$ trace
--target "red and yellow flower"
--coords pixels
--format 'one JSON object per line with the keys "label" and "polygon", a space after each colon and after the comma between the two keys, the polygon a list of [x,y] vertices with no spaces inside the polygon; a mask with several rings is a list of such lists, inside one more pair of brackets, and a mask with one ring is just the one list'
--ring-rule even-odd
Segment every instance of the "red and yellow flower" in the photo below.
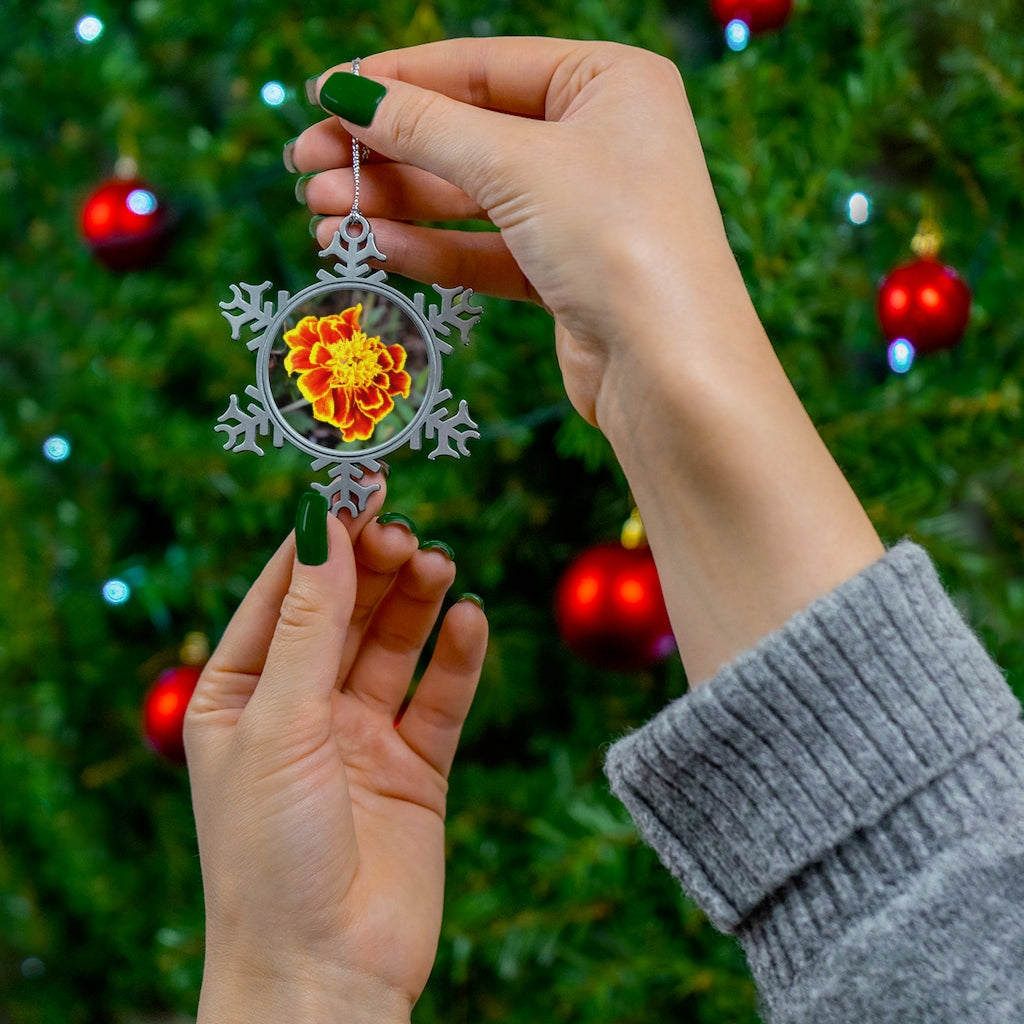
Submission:
{"label": "red and yellow flower", "polygon": [[379,336],[368,336],[361,327],[362,303],[338,313],[321,317],[307,316],[283,335],[290,351],[283,362],[288,375],[298,374],[298,388],[303,397],[312,404],[314,418],[340,428],[344,441],[369,440],[377,424],[394,410],[394,396],[409,398],[412,377],[405,371],[406,351],[400,344],[384,345]]}

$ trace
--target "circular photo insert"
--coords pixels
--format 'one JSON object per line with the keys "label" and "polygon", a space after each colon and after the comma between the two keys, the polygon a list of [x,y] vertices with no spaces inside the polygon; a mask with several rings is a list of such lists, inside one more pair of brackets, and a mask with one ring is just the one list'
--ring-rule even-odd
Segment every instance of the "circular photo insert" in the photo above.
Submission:
{"label": "circular photo insert", "polygon": [[393,300],[370,290],[346,288],[324,291],[289,310],[269,352],[268,369],[272,399],[286,424],[310,443],[341,454],[366,451],[388,443],[411,423],[425,400],[429,377],[430,349],[420,328],[407,311]]}

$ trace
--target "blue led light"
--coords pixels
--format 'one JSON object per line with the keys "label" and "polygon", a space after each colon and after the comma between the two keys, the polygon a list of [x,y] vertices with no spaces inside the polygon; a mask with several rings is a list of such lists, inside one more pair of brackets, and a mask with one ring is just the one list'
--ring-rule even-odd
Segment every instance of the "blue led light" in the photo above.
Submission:
{"label": "blue led light", "polygon": [[128,195],[126,199],[126,204],[133,213],[144,216],[152,213],[158,208],[158,201],[155,195],[147,189],[134,189]]}
{"label": "blue led light", "polygon": [[123,579],[113,578],[103,584],[102,593],[103,597],[106,602],[112,605],[121,605],[128,601],[131,595],[131,588]]}
{"label": "blue led light", "polygon": [[861,225],[867,222],[870,217],[870,200],[868,196],[861,192],[854,192],[849,198],[847,204],[847,212],[849,220],[856,225]]}
{"label": "blue led light", "polygon": [[750,37],[750,29],[747,23],[740,19],[733,19],[727,26],[725,30],[725,36],[728,47],[735,52],[743,51],[748,44]]}
{"label": "blue led light", "polygon": [[51,462],[61,462],[65,460],[70,456],[71,450],[71,443],[65,438],[58,435],[54,435],[46,439],[42,448],[44,456]]}
{"label": "blue led light", "polygon": [[85,43],[91,43],[97,40],[102,34],[104,30],[104,26],[101,20],[97,17],[93,15],[86,15],[76,23],[75,30],[76,35],[79,40]]}
{"label": "blue led light", "polygon": [[888,350],[888,362],[893,372],[903,374],[909,371],[914,361],[915,355],[915,349],[909,340],[902,338],[898,338],[891,343]]}
{"label": "blue led light", "polygon": [[268,106],[279,106],[284,103],[286,96],[286,91],[282,83],[275,81],[269,81],[263,85],[261,92],[261,98]]}

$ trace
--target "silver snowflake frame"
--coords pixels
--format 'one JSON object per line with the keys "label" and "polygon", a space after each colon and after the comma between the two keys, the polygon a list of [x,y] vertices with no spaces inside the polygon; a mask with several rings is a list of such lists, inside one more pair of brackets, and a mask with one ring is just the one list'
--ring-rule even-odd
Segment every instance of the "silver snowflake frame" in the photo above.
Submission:
{"label": "silver snowflake frame", "polygon": [[[365,509],[369,498],[381,484],[360,482],[366,474],[380,471],[382,458],[406,444],[415,452],[421,449],[424,439],[437,443],[427,458],[469,456],[467,442],[480,436],[477,424],[471,419],[465,399],[453,415],[444,403],[452,399],[452,392],[442,386],[442,357],[454,351],[448,340],[454,330],[468,346],[470,329],[479,321],[483,309],[472,303],[472,289],[433,287],[441,302],[428,305],[425,294],[417,293],[412,300],[386,283],[387,273],[370,265],[371,260],[385,262],[367,220],[355,212],[344,221],[328,247],[319,252],[322,259],[336,258],[333,268],[319,270],[316,282],[293,296],[279,289],[276,302],[263,298],[272,283],[231,285],[232,301],[219,304],[231,328],[232,339],[239,340],[244,327],[249,329],[248,350],[257,352],[256,383],[244,389],[249,402],[244,408],[233,393],[227,409],[219,418],[214,430],[226,433],[225,451],[265,453],[258,440],[269,436],[274,447],[281,448],[285,441],[312,457],[312,469],[317,473],[329,467],[329,483],[313,481],[311,486],[325,496],[332,513],[344,508],[355,518]],[[271,351],[291,313],[313,299],[348,287],[377,294],[407,315],[424,340],[427,356],[427,376],[423,399],[411,421],[385,442],[357,451],[340,451],[317,444],[294,429],[284,417],[272,393],[270,373]]]}

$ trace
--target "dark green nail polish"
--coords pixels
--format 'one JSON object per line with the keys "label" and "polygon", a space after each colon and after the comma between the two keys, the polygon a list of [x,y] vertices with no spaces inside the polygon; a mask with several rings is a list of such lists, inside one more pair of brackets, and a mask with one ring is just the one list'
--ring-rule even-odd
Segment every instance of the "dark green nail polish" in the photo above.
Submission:
{"label": "dark green nail polish", "polygon": [[420,543],[419,548],[424,551],[439,551],[445,555],[449,560],[454,561],[455,557],[454,551],[451,546],[445,542],[438,540],[427,540]]}
{"label": "dark green nail polish", "polygon": [[293,156],[295,144],[297,141],[297,137],[287,141],[284,145],[282,152],[282,157],[283,163],[287,171],[293,174],[298,172],[294,162]]}
{"label": "dark green nail polish", "polygon": [[307,101],[312,105],[318,105],[317,90],[317,85],[320,75],[314,75],[306,80],[304,86],[304,90]]}
{"label": "dark green nail polish", "polygon": [[305,190],[309,181],[316,176],[318,172],[313,172],[300,176],[297,180],[295,186],[295,197],[298,202],[304,205],[306,204]]}
{"label": "dark green nail polish", "polygon": [[467,601],[476,605],[483,611],[485,611],[485,607],[483,599],[475,593],[468,592],[459,596],[456,603]]}
{"label": "dark green nail polish", "polygon": [[321,221],[327,218],[323,215],[315,215],[310,219],[308,228],[311,239],[317,240],[317,228]]}
{"label": "dark green nail polish", "polygon": [[401,513],[394,512],[390,512],[378,516],[377,522],[382,525],[386,525],[396,523],[405,526],[415,537],[417,532],[414,522],[407,516]]}
{"label": "dark green nail polish", "polygon": [[297,557],[303,565],[322,565],[328,558],[327,518],[328,504],[326,499],[321,493],[309,491],[303,494],[300,500],[296,516],[295,535]]}
{"label": "dark green nail polish", "polygon": [[386,88],[373,80],[346,72],[336,72],[325,81],[319,92],[319,103],[324,109],[360,126],[365,127],[370,125],[381,101],[386,94]]}

